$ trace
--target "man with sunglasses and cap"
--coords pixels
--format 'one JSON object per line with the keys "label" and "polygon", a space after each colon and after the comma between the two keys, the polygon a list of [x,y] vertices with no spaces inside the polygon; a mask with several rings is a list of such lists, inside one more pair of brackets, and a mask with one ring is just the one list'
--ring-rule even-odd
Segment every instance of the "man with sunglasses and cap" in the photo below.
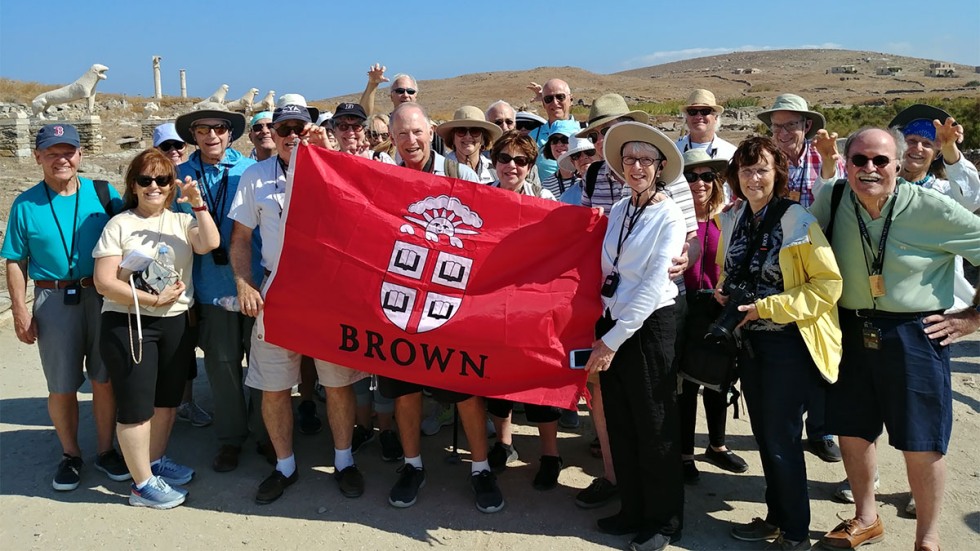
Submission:
{"label": "man with sunglasses and cap", "polygon": [[[127,481],[131,476],[122,458],[113,445],[116,410],[114,395],[99,349],[99,341],[102,298],[93,286],[93,250],[111,214],[120,210],[122,205],[117,191],[105,182],[95,182],[77,175],[82,154],[77,130],[70,124],[57,123],[44,126],[37,132],[34,156],[43,173],[42,181],[20,194],[11,207],[0,255],[6,259],[6,278],[16,335],[26,345],[37,343],[48,392],[48,411],[61,445],[63,456],[51,485],[57,491],[69,491],[78,488],[83,460],[78,438],[79,412],[77,392],[85,380],[83,363],[92,387],[92,411],[96,429],[97,451],[95,466],[116,481]],[[27,308],[27,278],[34,281],[33,309]]]}
{"label": "man with sunglasses and cap", "polygon": [[[910,185],[897,175],[906,144],[898,132],[869,127],[851,134],[844,147],[848,184],[822,187],[811,210],[826,230],[843,278],[843,290],[838,305],[843,346],[839,380],[827,390],[827,427],[838,435],[856,508],[854,518],[844,521],[820,540],[825,547],[849,549],[884,538],[884,529],[877,511],[873,486],[876,467],[875,441],[886,427],[891,445],[903,452],[910,488],[917,504],[915,550],[939,550],[940,511],[946,474],[945,460],[953,423],[949,344],[980,328],[980,289],[975,290],[972,306],[945,314],[953,304],[956,255],[980,266],[980,219],[953,199],[923,186]],[[840,195],[834,200],[835,187]]]}
{"label": "man with sunglasses and cap", "polygon": [[[252,233],[257,230],[262,238],[260,257],[266,278],[275,270],[279,259],[279,244],[282,237],[287,180],[292,153],[298,145],[312,142],[321,145],[326,143],[325,128],[312,124],[319,114],[316,108],[308,107],[303,96],[290,95],[290,103],[277,107],[272,117],[278,156],[258,163],[246,170],[228,216],[235,221],[231,241],[231,256],[242,312],[248,317],[259,317],[251,335],[251,352],[246,385],[263,392],[262,415],[277,457],[275,470],[260,484],[255,499],[258,504],[269,504],[278,499],[298,478],[293,446],[293,413],[291,403],[291,388],[301,382],[301,354],[264,341],[261,314],[265,301],[261,291],[263,278],[255,278],[252,269]],[[315,359],[315,368],[320,384],[325,387],[328,418],[334,445],[334,477],[343,496],[353,498],[363,495],[364,479],[354,462],[351,446],[355,415],[355,395],[352,385],[369,374]]]}
{"label": "man with sunglasses and cap", "polygon": [[174,123],[164,123],[154,128],[153,133],[153,146],[161,151],[170,158],[175,166],[179,165],[184,162],[186,155],[186,144],[177,133]]}
{"label": "man with sunglasses and cap", "polygon": [[[558,123],[562,121],[570,121],[577,126],[579,124],[571,114],[572,96],[568,83],[560,79],[549,79],[540,89],[535,98],[536,101],[541,101],[548,115],[547,122],[531,132],[531,136],[540,150],[545,146],[549,137],[558,127]],[[555,160],[546,158],[542,151],[538,157],[536,163],[539,178],[543,181],[548,179],[558,168]],[[532,88],[537,86],[532,84]]]}
{"label": "man with sunglasses and cap", "polygon": [[358,103],[340,103],[329,122],[330,127],[338,141],[339,151],[371,159],[375,153],[369,148],[363,148],[365,137],[365,129],[367,118],[364,108]]}
{"label": "man with sunglasses and cap", "polygon": [[258,161],[262,161],[276,155],[276,147],[273,139],[272,122],[272,112],[267,111],[263,111],[253,115],[250,121],[248,135],[249,140],[253,145],[253,150],[249,157],[254,160]]}
{"label": "man with sunglasses and cap", "polygon": [[[253,391],[247,402],[242,389],[243,379],[242,358],[247,355],[253,320],[237,311],[230,311],[219,305],[219,301],[236,296],[237,291],[228,253],[233,225],[228,213],[242,174],[255,161],[244,156],[229,145],[245,133],[245,115],[218,109],[190,111],[178,117],[175,122],[176,133],[187,143],[197,145],[198,150],[191,154],[186,162],[177,167],[179,179],[190,177],[197,181],[204,199],[221,235],[221,245],[209,254],[195,255],[193,267],[194,292],[198,319],[198,345],[204,353],[204,364],[212,394],[214,411],[213,418],[219,449],[212,462],[212,468],[219,473],[237,469],[242,446],[252,430],[257,440],[257,451],[268,459],[271,453],[259,413],[261,394]],[[257,260],[252,265],[253,274],[261,274],[261,264]],[[257,232],[253,238],[252,248],[258,250],[259,240]]]}

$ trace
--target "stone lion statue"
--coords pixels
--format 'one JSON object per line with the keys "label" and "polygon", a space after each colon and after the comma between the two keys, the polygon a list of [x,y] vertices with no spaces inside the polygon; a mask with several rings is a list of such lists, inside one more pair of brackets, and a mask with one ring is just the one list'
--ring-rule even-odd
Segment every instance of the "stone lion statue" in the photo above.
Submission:
{"label": "stone lion statue", "polygon": [[96,87],[99,82],[107,78],[108,67],[100,64],[93,64],[87,72],[71,84],[41,94],[32,100],[32,114],[42,119],[49,108],[56,105],[87,99],[88,114],[94,114],[96,91]]}
{"label": "stone lion statue", "polygon": [[265,97],[258,103],[251,105],[252,112],[273,111],[275,106],[274,100],[275,96],[275,90],[269,90]]}
{"label": "stone lion statue", "polygon": [[254,99],[259,91],[257,88],[251,88],[247,93],[237,100],[232,101],[225,104],[225,108],[230,111],[246,113],[251,110]]}
{"label": "stone lion statue", "polygon": [[211,108],[206,105],[214,104],[223,105],[229,88],[228,84],[222,84],[211,96],[193,106],[193,110],[198,110],[208,108]]}

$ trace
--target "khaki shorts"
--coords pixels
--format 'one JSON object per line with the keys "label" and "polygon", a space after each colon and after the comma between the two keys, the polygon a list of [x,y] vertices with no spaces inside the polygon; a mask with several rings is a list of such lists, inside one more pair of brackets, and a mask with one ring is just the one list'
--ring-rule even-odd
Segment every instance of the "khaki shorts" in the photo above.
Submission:
{"label": "khaki shorts", "polygon": [[[287,390],[300,383],[300,364],[303,355],[264,341],[264,325],[261,313],[252,329],[251,346],[248,373],[245,382],[246,386],[263,391],[278,391]],[[369,376],[368,373],[352,369],[322,360],[314,359],[319,382],[323,387],[336,388],[351,385]]]}

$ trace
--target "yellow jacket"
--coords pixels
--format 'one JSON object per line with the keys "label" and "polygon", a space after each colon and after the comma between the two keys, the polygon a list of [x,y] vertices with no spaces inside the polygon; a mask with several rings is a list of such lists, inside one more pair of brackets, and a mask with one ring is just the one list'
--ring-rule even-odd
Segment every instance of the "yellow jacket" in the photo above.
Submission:
{"label": "yellow jacket", "polygon": [[[815,218],[802,206],[794,204],[785,212],[780,221],[783,232],[783,240],[778,258],[786,291],[755,301],[759,317],[783,324],[795,322],[820,373],[830,383],[836,382],[842,350],[842,337],[836,304],[842,293],[842,278],[833,252]],[[748,204],[743,202],[741,206],[720,215],[722,231],[721,244],[718,249],[719,265],[723,265],[734,226]]]}

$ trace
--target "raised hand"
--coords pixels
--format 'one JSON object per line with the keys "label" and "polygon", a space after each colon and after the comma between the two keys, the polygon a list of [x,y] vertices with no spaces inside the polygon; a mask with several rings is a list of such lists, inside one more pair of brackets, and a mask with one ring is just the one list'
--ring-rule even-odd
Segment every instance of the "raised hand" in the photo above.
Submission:
{"label": "raised hand", "polygon": [[383,82],[388,82],[389,80],[384,74],[386,70],[385,66],[376,63],[370,67],[367,73],[368,77],[368,82],[376,86],[381,84]]}
{"label": "raised hand", "polygon": [[189,176],[186,176],[183,181],[176,179],[175,183],[180,189],[180,196],[177,200],[178,203],[188,203],[193,207],[198,207],[204,204],[198,184],[198,182]]}

